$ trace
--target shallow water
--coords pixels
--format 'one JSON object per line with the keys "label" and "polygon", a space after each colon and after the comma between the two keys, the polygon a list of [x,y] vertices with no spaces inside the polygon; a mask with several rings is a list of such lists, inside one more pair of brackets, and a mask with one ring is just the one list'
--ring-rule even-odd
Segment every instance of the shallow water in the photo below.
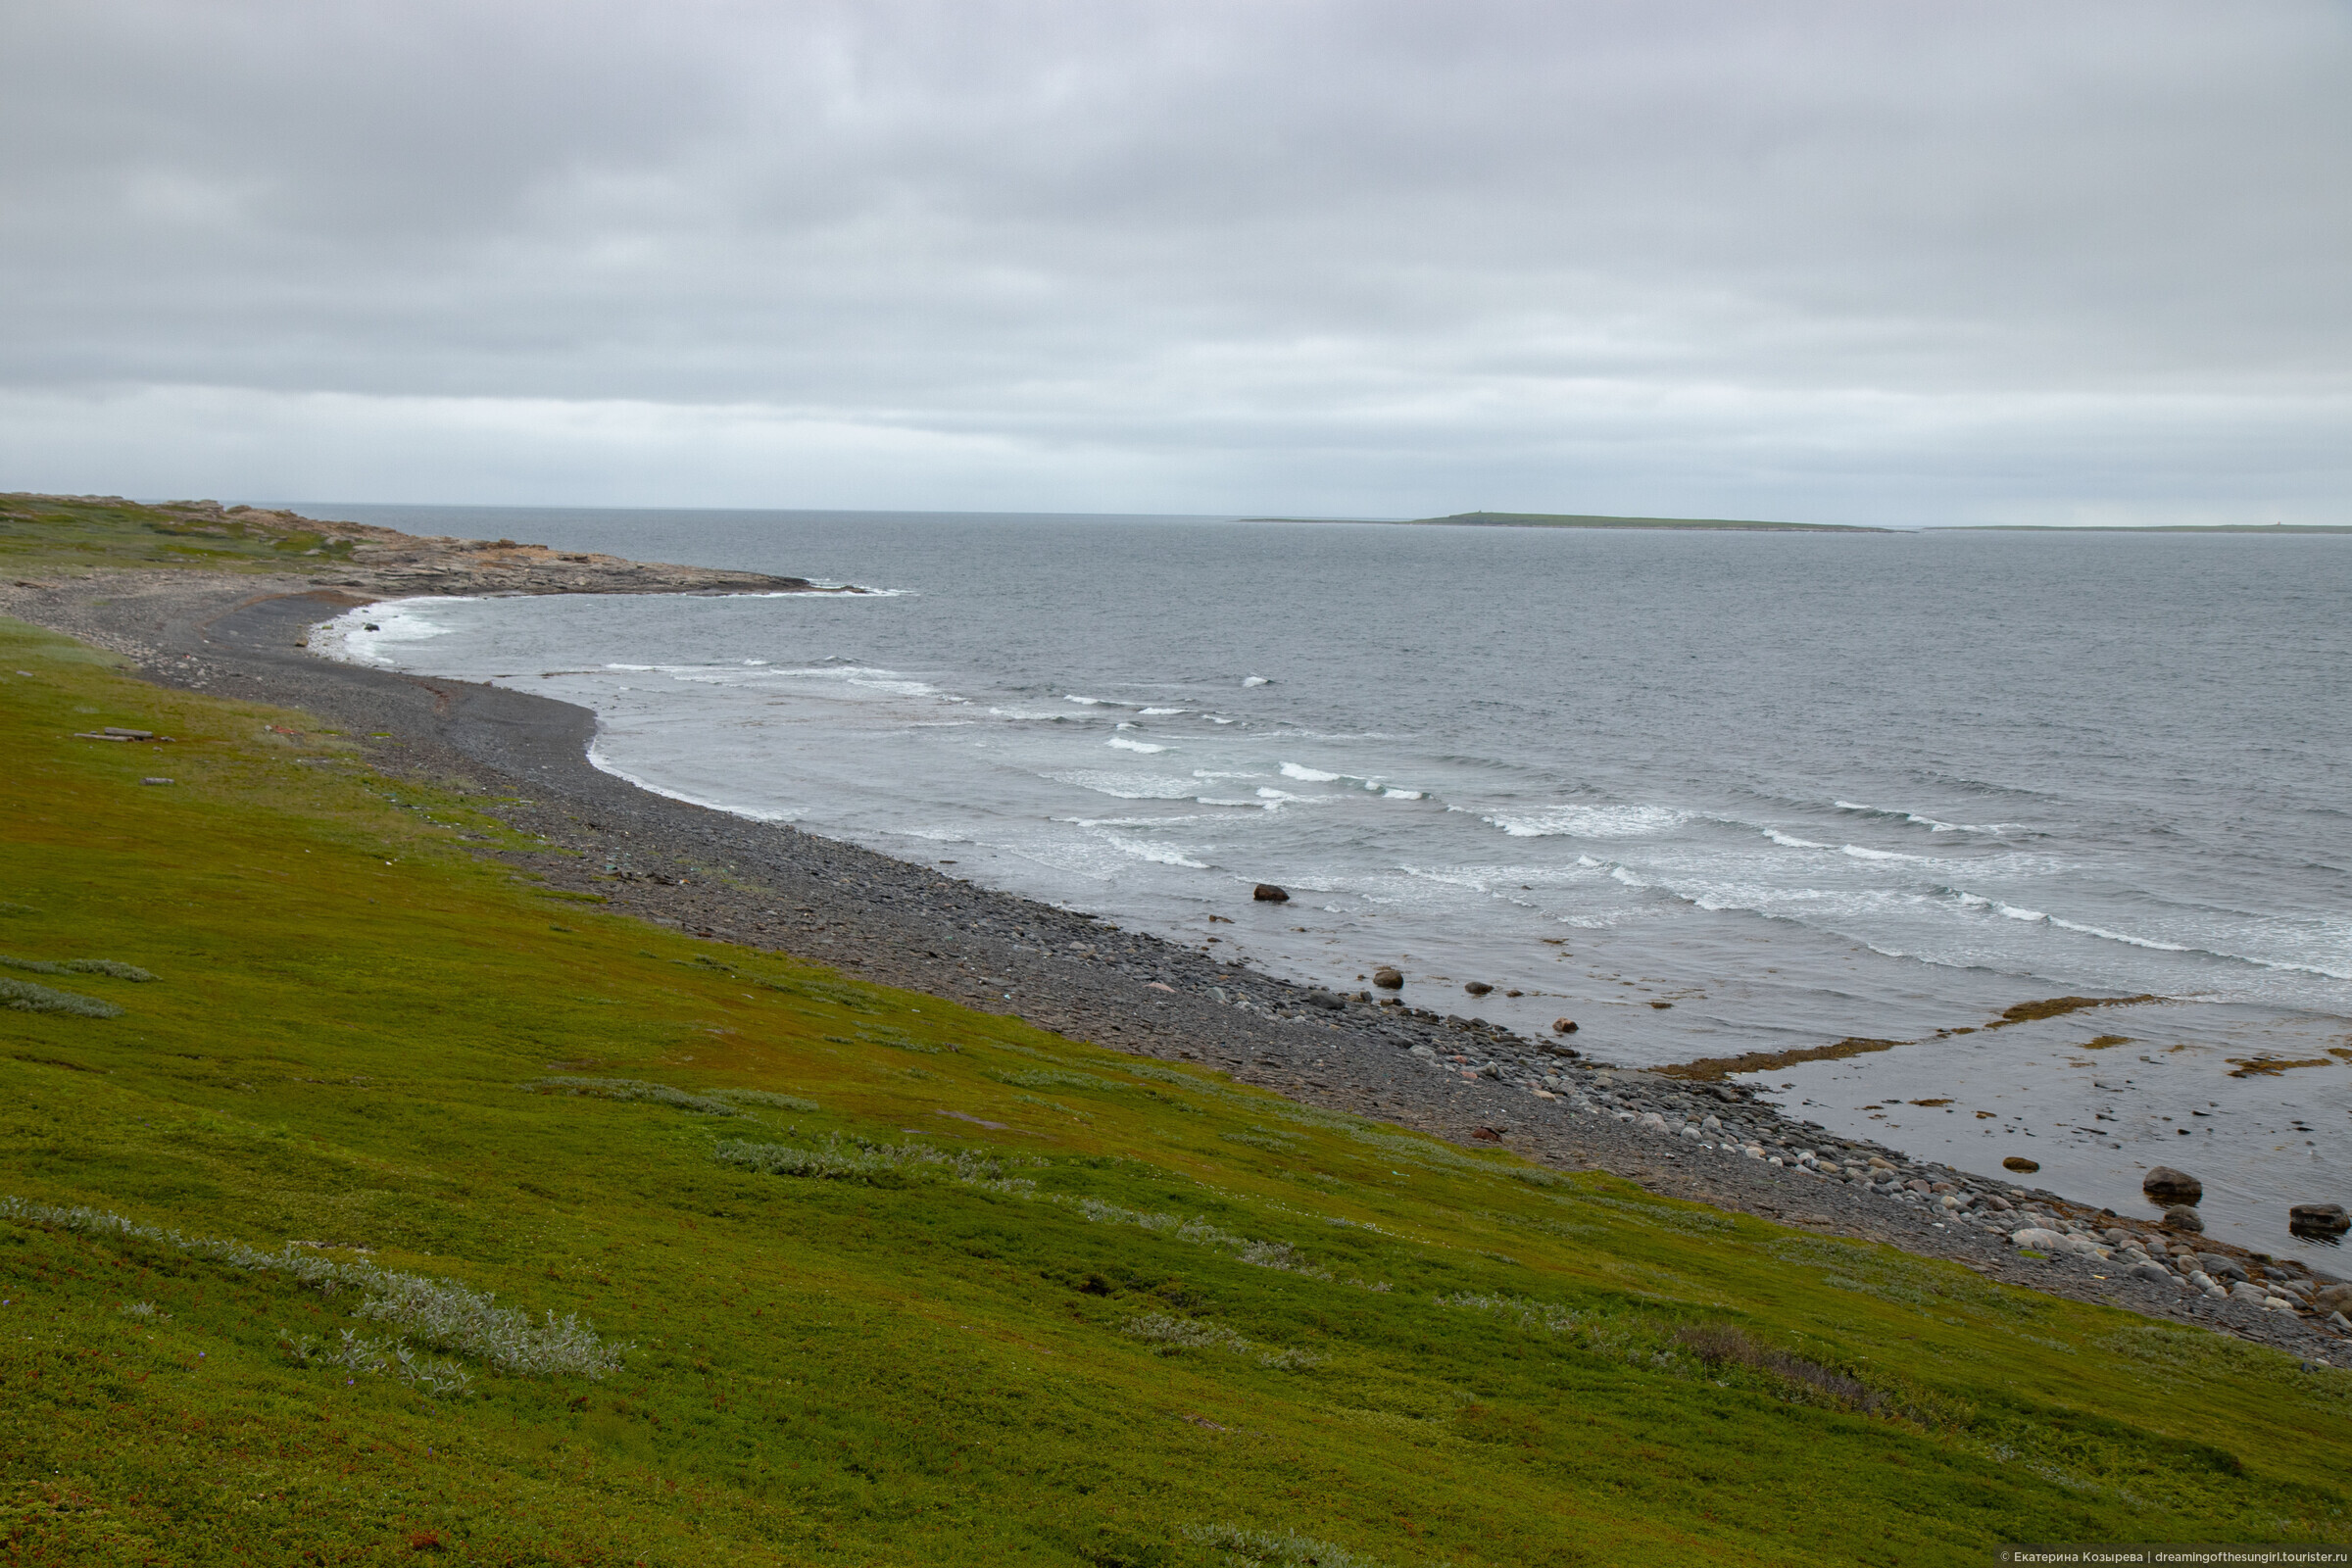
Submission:
{"label": "shallow water", "polygon": [[[1818,1047],[1855,1035],[1916,1044],[1757,1076],[1809,1118],[1982,1171],[2033,1156],[2041,1184],[2138,1213],[2141,1170],[2172,1161],[2203,1177],[2213,1230],[2273,1253],[2328,1251],[2286,1236],[2288,1202],[2352,1200],[2351,710],[2336,689],[2352,649],[2352,538],[1936,533],[1845,536],[1435,529],[1176,519],[344,508],[336,513],[426,532],[514,538],[890,588],[891,596],[520,599],[372,606],[347,654],[424,672],[505,681],[595,708],[599,765],[672,794],[849,839],[1193,943],[1230,945],[1274,971],[1353,988],[1381,962],[1405,970],[1409,1002],[1539,1030],[1573,1015],[1592,1054],[1630,1064]],[[2018,1002],[2082,993],[2165,1000],[1967,1035]],[[1252,902],[1259,880],[1289,888],[1289,905]]]}

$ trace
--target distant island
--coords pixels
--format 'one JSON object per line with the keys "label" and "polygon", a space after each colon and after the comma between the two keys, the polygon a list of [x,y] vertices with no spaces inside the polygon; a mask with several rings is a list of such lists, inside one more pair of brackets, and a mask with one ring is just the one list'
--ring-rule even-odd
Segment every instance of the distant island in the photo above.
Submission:
{"label": "distant island", "polygon": [[1587,514],[1554,514],[1500,513],[1478,511],[1443,516],[1411,519],[1367,518],[1248,517],[1239,520],[1272,522],[1373,522],[1399,525],[1437,525],[1545,528],[1577,528],[1790,532],[1891,533],[1901,530],[1878,527],[1757,520],[1639,517]]}

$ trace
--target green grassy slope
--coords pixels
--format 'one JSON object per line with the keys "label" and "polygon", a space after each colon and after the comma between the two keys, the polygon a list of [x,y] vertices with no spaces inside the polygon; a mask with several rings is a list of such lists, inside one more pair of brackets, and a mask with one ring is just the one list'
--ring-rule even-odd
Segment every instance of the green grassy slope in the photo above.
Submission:
{"label": "green grassy slope", "polygon": [[[80,646],[0,620],[0,1004],[119,1006],[113,1017],[1,1005],[0,1346],[0,1539],[15,1561],[378,1562],[433,1553],[472,1562],[1042,1564],[1976,1563],[2004,1539],[2304,1539],[2343,1533],[2347,1379],[2214,1337],[1990,1286],[1967,1271],[1652,1199],[1619,1180],[1544,1172],[759,954],[693,941],[543,893],[464,836],[509,841],[465,799],[387,780],[297,715],[146,687]],[[107,723],[176,735],[167,748],[71,740]],[[593,1322],[596,1345],[548,1331],[547,1312]],[[81,959],[134,965],[152,981],[72,967]]]}
{"label": "green grassy slope", "polygon": [[77,571],[95,567],[189,566],[247,572],[294,570],[349,556],[352,543],[288,523],[281,514],[245,509],[223,516],[189,502],[151,507],[115,498],[71,498],[0,493],[0,567],[13,573]]}

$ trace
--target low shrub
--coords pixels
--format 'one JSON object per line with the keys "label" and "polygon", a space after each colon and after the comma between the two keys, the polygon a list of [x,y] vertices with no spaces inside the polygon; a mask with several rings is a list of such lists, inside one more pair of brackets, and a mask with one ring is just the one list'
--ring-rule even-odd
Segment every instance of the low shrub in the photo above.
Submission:
{"label": "low shrub", "polygon": [[470,1392],[472,1377],[455,1362],[422,1360],[412,1348],[398,1339],[379,1341],[365,1339],[347,1328],[340,1332],[340,1345],[331,1351],[319,1347],[309,1335],[282,1345],[289,1357],[299,1365],[320,1365],[361,1375],[389,1375],[431,1397],[448,1398]]}
{"label": "low shrub", "polygon": [[59,991],[32,983],[0,977],[0,1006],[11,1010],[64,1014],[103,1019],[121,1016],[124,1009],[111,1003],[74,993]]}
{"label": "low shrub", "polygon": [[1293,1531],[1277,1532],[1250,1531],[1227,1525],[1188,1526],[1184,1533],[1190,1541],[1225,1554],[1225,1562],[1240,1568],[1381,1568],[1379,1561]]}
{"label": "low shrub", "polygon": [[1709,1367],[1740,1364],[1814,1390],[1844,1405],[1867,1412],[1877,1410],[1885,1403],[1884,1397],[1853,1377],[1805,1358],[1759,1344],[1735,1325],[1720,1323],[1690,1325],[1677,1331],[1675,1338],[1684,1348]]}
{"label": "low shrub", "polygon": [[50,1226],[88,1235],[141,1242],[240,1270],[280,1274],[326,1295],[350,1289],[363,1297],[354,1315],[387,1323],[437,1348],[470,1355],[502,1371],[521,1375],[549,1376],[568,1372],[596,1379],[617,1370],[628,1346],[608,1344],[574,1314],[560,1318],[551,1310],[537,1323],[525,1311],[498,1306],[493,1294],[447,1281],[383,1269],[368,1263],[340,1263],[291,1245],[271,1253],[239,1242],[188,1237],[86,1206],[61,1207],[0,1195],[0,1219]]}
{"label": "low shrub", "polygon": [[719,1099],[692,1094],[666,1085],[637,1080],[557,1076],[539,1079],[519,1086],[528,1092],[576,1096],[621,1102],[644,1102],[661,1103],[701,1115],[731,1116],[746,1114]]}
{"label": "low shrub", "polygon": [[1252,1348],[1250,1342],[1223,1326],[1161,1313],[1139,1316],[1124,1327],[1125,1334],[1169,1349],[1213,1348],[1245,1353]]}
{"label": "low shrub", "polygon": [[712,1150],[712,1158],[721,1163],[765,1174],[858,1182],[877,1187],[901,1187],[927,1180],[949,1180],[1023,1197],[1034,1191],[1033,1181],[1006,1176],[1007,1164],[1042,1165],[1042,1161],[960,1151],[945,1151],[917,1143],[891,1144],[834,1133],[815,1148],[736,1140],[721,1143]]}
{"label": "low shrub", "polygon": [[820,1112],[821,1106],[816,1102],[793,1096],[758,1090],[720,1090],[714,1097],[734,1104],[748,1104],[809,1113]]}
{"label": "low shrub", "polygon": [[81,974],[106,976],[135,982],[153,982],[158,976],[136,966],[109,959],[74,959],[52,961],[30,959],[0,954],[0,966],[26,972],[50,975]]}

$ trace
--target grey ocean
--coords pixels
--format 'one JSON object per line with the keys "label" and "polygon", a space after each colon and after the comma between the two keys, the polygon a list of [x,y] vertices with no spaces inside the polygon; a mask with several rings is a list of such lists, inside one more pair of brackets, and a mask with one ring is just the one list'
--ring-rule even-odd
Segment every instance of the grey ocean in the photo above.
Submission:
{"label": "grey ocean", "polygon": [[[2166,1161],[2203,1176],[2212,1229],[2273,1253],[2325,1253],[2284,1231],[2288,1202],[2352,1200],[2352,713],[2341,684],[2352,653],[2352,537],[1962,533],[1822,535],[1509,530],[1095,517],[368,508],[318,509],[405,528],[783,572],[893,591],[874,596],[411,601],[348,622],[347,655],[413,670],[512,683],[597,710],[599,763],[656,790],[858,842],[1199,945],[1216,940],[1275,972],[1354,987],[1379,962],[1400,966],[1415,1004],[1537,1030],[1572,1015],[1591,1054],[1630,1065],[1892,1039],[1900,1049],[1771,1071],[1756,1080],[1812,1120],[1983,1171],[2017,1153],[2041,1162],[2040,1184],[2140,1213],[2139,1171]],[[2161,999],[1984,1030],[2014,1004],[2083,994]],[[1291,889],[1289,906],[1253,904],[1256,881]]]}

